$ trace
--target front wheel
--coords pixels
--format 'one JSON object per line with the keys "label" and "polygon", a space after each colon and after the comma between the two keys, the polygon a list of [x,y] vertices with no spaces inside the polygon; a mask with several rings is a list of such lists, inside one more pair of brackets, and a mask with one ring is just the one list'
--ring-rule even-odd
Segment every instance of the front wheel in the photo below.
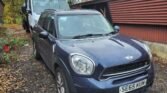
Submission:
{"label": "front wheel", "polygon": [[69,91],[67,81],[65,77],[65,75],[62,69],[61,68],[57,68],[56,71],[55,76],[56,82],[56,86],[57,90],[56,88],[57,92],[55,93],[69,93]]}

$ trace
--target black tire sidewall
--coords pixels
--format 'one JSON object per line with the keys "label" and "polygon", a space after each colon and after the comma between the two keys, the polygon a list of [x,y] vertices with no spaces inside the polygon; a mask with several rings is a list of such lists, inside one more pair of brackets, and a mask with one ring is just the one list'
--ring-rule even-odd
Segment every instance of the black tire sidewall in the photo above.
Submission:
{"label": "black tire sidewall", "polygon": [[[65,88],[65,93],[71,93],[69,91],[68,83],[66,78],[65,72],[60,67],[57,68],[55,72],[55,80],[57,80],[57,75],[58,73],[61,73],[62,76],[62,78],[64,82],[64,84],[63,84]],[[56,93],[58,93],[58,91],[56,90]],[[57,84],[56,84],[56,88],[57,88]],[[57,83],[57,82],[56,83]]]}

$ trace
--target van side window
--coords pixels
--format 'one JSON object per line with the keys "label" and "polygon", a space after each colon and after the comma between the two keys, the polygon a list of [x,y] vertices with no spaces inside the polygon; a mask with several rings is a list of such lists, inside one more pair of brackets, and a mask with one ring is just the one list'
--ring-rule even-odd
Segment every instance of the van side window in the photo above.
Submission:
{"label": "van side window", "polygon": [[29,8],[31,11],[31,0],[29,0]]}
{"label": "van side window", "polygon": [[29,0],[26,0],[26,10],[30,10],[29,5]]}

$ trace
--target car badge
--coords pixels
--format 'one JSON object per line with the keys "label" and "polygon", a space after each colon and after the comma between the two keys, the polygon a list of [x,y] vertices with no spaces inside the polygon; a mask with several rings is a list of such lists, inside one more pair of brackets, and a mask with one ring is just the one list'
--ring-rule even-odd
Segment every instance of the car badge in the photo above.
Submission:
{"label": "car badge", "polygon": [[133,60],[135,58],[132,56],[126,56],[125,58],[128,60]]}

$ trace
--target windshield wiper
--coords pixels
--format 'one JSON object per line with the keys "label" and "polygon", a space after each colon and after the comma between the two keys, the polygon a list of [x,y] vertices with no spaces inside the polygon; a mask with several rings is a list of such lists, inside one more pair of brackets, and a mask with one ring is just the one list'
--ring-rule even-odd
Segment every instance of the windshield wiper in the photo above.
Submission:
{"label": "windshield wiper", "polygon": [[73,37],[73,39],[76,39],[89,37],[96,36],[104,36],[104,34],[86,34],[84,35],[78,35]]}
{"label": "windshield wiper", "polygon": [[110,32],[104,35],[106,35],[107,36],[112,34],[116,34],[118,32],[114,31],[111,31],[113,32]]}

